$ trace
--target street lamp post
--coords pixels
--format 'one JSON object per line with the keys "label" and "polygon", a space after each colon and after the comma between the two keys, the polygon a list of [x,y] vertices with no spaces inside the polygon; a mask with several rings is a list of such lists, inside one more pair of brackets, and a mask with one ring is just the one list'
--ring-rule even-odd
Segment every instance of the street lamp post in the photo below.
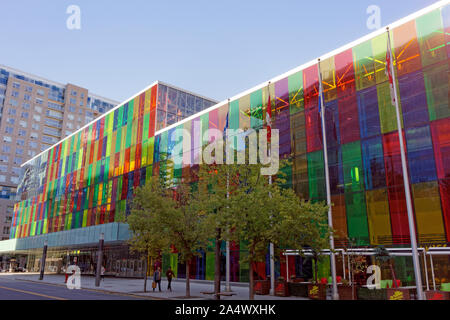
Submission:
{"label": "street lamp post", "polygon": [[43,280],[44,276],[45,265],[46,259],[47,254],[48,242],[47,240],[44,241],[43,254],[41,259],[41,263],[40,274],[39,280]]}
{"label": "street lamp post", "polygon": [[98,287],[100,286],[101,276],[102,265],[103,255],[104,237],[104,233],[102,233],[100,234],[99,245],[97,261],[96,276],[95,282],[95,286]]}

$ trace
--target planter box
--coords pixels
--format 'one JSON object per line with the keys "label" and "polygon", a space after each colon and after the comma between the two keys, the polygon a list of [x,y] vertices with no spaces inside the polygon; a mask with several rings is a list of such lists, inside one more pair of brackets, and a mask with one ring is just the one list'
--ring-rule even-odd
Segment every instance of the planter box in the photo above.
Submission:
{"label": "planter box", "polygon": [[308,284],[306,283],[302,283],[294,282],[288,284],[290,294],[293,296],[302,297],[308,297]]}
{"label": "planter box", "polygon": [[353,286],[347,285],[338,285],[338,288],[339,300],[357,300],[357,287],[356,285],[352,287]]}
{"label": "planter box", "polygon": [[289,292],[288,283],[284,281],[276,281],[275,284],[275,295],[278,296],[285,297],[289,296]]}
{"label": "planter box", "polygon": [[411,296],[410,291],[409,289],[395,288],[388,288],[387,290],[386,288],[387,295],[387,299],[390,300],[411,300]]}
{"label": "planter box", "polygon": [[254,284],[254,293],[258,295],[268,295],[270,292],[270,280],[256,280]]}
{"label": "planter box", "polygon": [[308,284],[308,296],[310,299],[319,300],[326,300],[326,285],[320,284]]}
{"label": "planter box", "polygon": [[371,289],[363,287],[359,287],[357,290],[357,296],[359,300],[386,300],[387,298],[387,289]]}
{"label": "planter box", "polygon": [[426,297],[426,300],[450,300],[450,293],[445,291],[426,291],[425,293]]}

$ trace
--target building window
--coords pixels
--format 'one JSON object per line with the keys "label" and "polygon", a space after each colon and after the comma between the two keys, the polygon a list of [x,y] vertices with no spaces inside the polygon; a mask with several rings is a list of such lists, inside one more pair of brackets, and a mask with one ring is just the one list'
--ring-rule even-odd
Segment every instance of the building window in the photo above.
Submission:
{"label": "building window", "polygon": [[15,124],[15,119],[13,118],[7,118],[7,123],[13,125]]}
{"label": "building window", "polygon": [[33,91],[33,87],[29,86],[27,86],[25,90],[28,92],[32,92]]}
{"label": "building window", "polygon": [[42,113],[42,107],[36,106],[35,105],[34,110],[38,113]]}
{"label": "building window", "polygon": [[25,142],[24,140],[18,139],[17,141],[16,139],[16,144],[19,146],[24,146]]}
{"label": "building window", "polygon": [[38,148],[38,143],[33,141],[29,141],[29,146],[32,148]]}
{"label": "building window", "polygon": [[33,119],[38,122],[42,121],[41,120],[41,117],[38,115],[33,115]]}
{"label": "building window", "polygon": [[19,184],[19,177],[13,176],[11,176],[10,179],[11,183],[15,184]]}
{"label": "building window", "polygon": [[36,98],[36,104],[41,105],[43,104],[43,100],[38,98]]}
{"label": "building window", "polygon": [[32,124],[32,129],[37,130],[41,129],[40,128],[40,125],[35,123]]}
{"label": "building window", "polygon": [[24,130],[19,130],[19,131],[18,135],[21,136],[26,136],[26,131]]}
{"label": "building window", "polygon": [[30,138],[35,139],[39,138],[38,137],[38,133],[34,132],[31,132],[30,137]]}
{"label": "building window", "polygon": [[20,83],[14,82],[13,84],[13,88],[18,89],[20,88]]}
{"label": "building window", "polygon": [[0,172],[7,172],[8,170],[8,166],[6,165],[0,165]]}
{"label": "building window", "polygon": [[24,160],[20,157],[15,157],[14,160],[14,164],[21,165],[23,161]]}
{"label": "building window", "polygon": [[45,94],[44,90],[40,89],[38,89],[36,93],[38,94],[36,95],[42,96],[46,95]]}
{"label": "building window", "polygon": [[72,106],[69,106],[69,111],[73,113],[77,112],[76,111],[76,107]]}
{"label": "building window", "polygon": [[2,152],[6,153],[10,153],[11,151],[11,147],[8,145],[4,145],[2,148]]}
{"label": "building window", "polygon": [[11,96],[13,97],[17,97],[15,98],[19,97],[19,92],[17,91],[12,91]]}
{"label": "building window", "polygon": [[28,110],[30,109],[30,104],[28,103],[23,103],[22,106],[23,109]]}
{"label": "building window", "polygon": [[5,155],[0,155],[0,161],[3,162],[8,162],[9,161],[9,157]]}
{"label": "building window", "polygon": [[0,182],[6,182],[6,176],[4,175],[0,175]]}
{"label": "building window", "polygon": [[27,112],[22,112],[21,117],[27,119],[28,119],[29,113]]}
{"label": "building window", "polygon": [[16,148],[16,154],[19,155],[23,155],[24,151],[24,150],[20,148]]}
{"label": "building window", "polygon": [[27,101],[31,101],[31,96],[27,94],[24,95],[24,100]]}
{"label": "building window", "polygon": [[37,154],[34,150],[28,150],[28,156],[33,157]]}
{"label": "building window", "polygon": [[14,128],[12,127],[6,127],[5,132],[5,133],[10,134],[12,134],[14,130]]}
{"label": "building window", "polygon": [[3,141],[7,143],[11,143],[12,142],[12,138],[8,136],[4,136]]}
{"label": "building window", "polygon": [[72,98],[70,98],[70,104],[75,105],[76,103],[76,99]]}
{"label": "building window", "polygon": [[27,122],[25,121],[21,121],[23,120],[19,121],[19,125],[23,128],[27,128]]}
{"label": "building window", "polygon": [[77,96],[77,92],[73,90],[72,89],[71,95],[73,96]]}
{"label": "building window", "polygon": [[10,232],[10,227],[8,226],[4,226],[3,231],[4,234],[9,234]]}
{"label": "building window", "polygon": [[9,102],[11,106],[17,107],[18,105],[18,104],[17,100],[13,99],[10,99]]}
{"label": "building window", "polygon": [[16,110],[14,109],[10,109],[12,108],[8,109],[8,114],[11,115],[16,115]]}

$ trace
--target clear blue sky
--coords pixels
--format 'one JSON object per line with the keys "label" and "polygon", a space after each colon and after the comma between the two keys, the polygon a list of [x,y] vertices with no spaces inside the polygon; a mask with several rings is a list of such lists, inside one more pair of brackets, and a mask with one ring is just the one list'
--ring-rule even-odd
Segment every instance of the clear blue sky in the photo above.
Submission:
{"label": "clear blue sky", "polygon": [[[269,1],[231,0],[131,0],[127,1],[85,0],[17,0],[11,1],[1,0],[0,29],[0,64],[11,66],[46,78],[64,83],[70,82],[88,88],[97,94],[121,101],[133,95],[156,80],[164,81],[221,101],[371,32],[366,26],[366,8],[370,5],[378,5],[381,10],[381,22],[383,26],[431,4],[437,0],[307,0],[273,0]],[[66,28],[66,9],[71,3],[81,7],[81,31],[71,31]]]}

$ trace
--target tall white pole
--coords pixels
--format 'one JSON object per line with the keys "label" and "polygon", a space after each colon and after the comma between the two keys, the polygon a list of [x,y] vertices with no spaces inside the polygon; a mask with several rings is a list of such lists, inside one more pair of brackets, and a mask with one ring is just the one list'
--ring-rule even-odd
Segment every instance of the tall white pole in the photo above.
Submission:
{"label": "tall white pole", "polygon": [[[226,278],[225,291],[227,292],[231,292],[230,279],[230,245],[229,241],[226,241]],[[228,200],[230,195],[229,192],[229,173],[227,173],[227,198]],[[230,104],[230,99],[228,99],[228,115],[227,128],[225,129],[228,129],[229,118],[230,108],[229,110]],[[227,136],[227,132],[226,135],[226,143],[228,143]]]}
{"label": "tall white pole", "polygon": [[410,186],[406,160],[405,150],[402,131],[401,118],[398,101],[396,80],[390,38],[389,28],[387,26],[388,46],[391,61],[390,65],[393,82],[393,88],[395,99],[396,116],[397,120],[398,132],[401,156],[404,185],[409,227],[410,236],[411,242],[413,263],[417,290],[417,295],[419,300],[423,300],[424,298],[423,294],[422,281],[419,258],[418,255],[416,235],[415,225],[410,190],[409,186]]}
{"label": "tall white pole", "polygon": [[[269,249],[270,261],[270,280],[271,284],[270,295],[275,295],[275,263],[274,258],[275,252],[273,243],[270,243]],[[270,158],[271,156],[271,148],[269,145],[268,150],[268,154]],[[270,81],[268,84],[268,94],[270,98]],[[269,185],[272,185],[272,176],[269,176]],[[270,121],[270,125],[272,128],[272,115]],[[271,108],[271,105],[267,105],[267,108]],[[271,197],[271,195],[269,192],[269,196]]]}
{"label": "tall white pole", "polygon": [[[322,124],[323,146],[326,186],[328,211],[328,224],[331,230],[333,229],[332,212],[331,192],[330,187],[329,169],[328,164],[327,143],[325,121],[325,115],[324,100],[322,78],[321,70],[320,65],[320,59],[318,59],[319,87],[320,86],[319,97],[321,106],[321,110],[320,115]],[[332,287],[332,296],[333,300],[339,300],[338,290],[337,290],[336,267],[336,263],[334,249],[334,237],[332,233],[330,236],[330,259],[331,265]]]}

